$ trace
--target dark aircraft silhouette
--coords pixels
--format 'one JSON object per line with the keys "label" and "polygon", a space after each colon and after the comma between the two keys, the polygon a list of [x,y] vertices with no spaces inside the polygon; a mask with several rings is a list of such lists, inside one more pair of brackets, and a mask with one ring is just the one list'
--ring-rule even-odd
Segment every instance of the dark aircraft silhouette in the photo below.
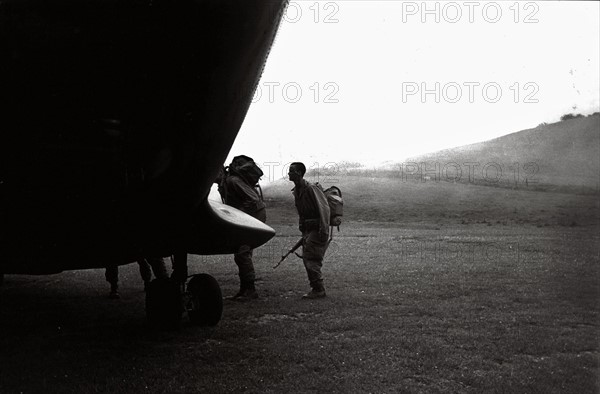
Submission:
{"label": "dark aircraft silhouette", "polygon": [[[49,274],[67,270],[99,268],[116,263],[124,265],[146,256],[175,256],[173,282],[157,283],[147,298],[147,310],[156,316],[181,308],[180,296],[187,279],[187,254],[211,254],[234,253],[244,244],[254,249],[274,236],[274,230],[235,209],[207,201],[209,190],[234,141],[248,109],[286,5],[286,0],[5,0],[0,3],[0,173],[0,274]],[[207,275],[192,278],[187,290],[201,288],[194,292],[195,316],[202,315],[202,295],[210,299],[208,324],[216,324],[220,289]]]}

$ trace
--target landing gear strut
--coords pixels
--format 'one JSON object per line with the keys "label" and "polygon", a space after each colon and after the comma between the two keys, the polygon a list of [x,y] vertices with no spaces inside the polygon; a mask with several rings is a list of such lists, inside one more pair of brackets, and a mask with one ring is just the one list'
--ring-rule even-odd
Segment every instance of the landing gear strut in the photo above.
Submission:
{"label": "landing gear strut", "polygon": [[192,324],[200,326],[215,326],[221,318],[223,306],[221,290],[216,279],[207,274],[200,274],[192,275],[188,283],[187,253],[180,253],[174,255],[173,264],[173,273],[170,278],[156,278],[149,284],[146,294],[146,311],[148,320],[151,324],[164,329],[174,329],[180,326],[182,313],[186,310]]}
{"label": "landing gear strut", "polygon": [[222,315],[223,305],[222,294],[219,285],[215,278],[207,274],[193,275],[187,286],[187,292],[188,296],[186,308],[187,309],[189,318],[192,324],[200,326],[215,326],[219,321]]}
{"label": "landing gear strut", "polygon": [[156,278],[148,286],[146,292],[146,312],[149,323],[154,326],[165,329],[175,329],[179,327],[181,322],[181,316],[183,312],[182,301],[182,295],[179,284],[171,278]]}

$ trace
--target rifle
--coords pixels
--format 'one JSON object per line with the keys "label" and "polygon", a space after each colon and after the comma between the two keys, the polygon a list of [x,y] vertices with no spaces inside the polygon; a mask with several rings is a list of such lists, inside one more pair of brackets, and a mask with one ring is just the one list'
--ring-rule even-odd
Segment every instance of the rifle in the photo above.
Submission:
{"label": "rifle", "polygon": [[[305,237],[303,237],[284,255],[282,255],[280,261],[272,268],[275,269],[289,256],[289,255],[293,253],[301,246],[302,246],[305,240]],[[296,253],[295,253],[298,257],[302,257]]]}

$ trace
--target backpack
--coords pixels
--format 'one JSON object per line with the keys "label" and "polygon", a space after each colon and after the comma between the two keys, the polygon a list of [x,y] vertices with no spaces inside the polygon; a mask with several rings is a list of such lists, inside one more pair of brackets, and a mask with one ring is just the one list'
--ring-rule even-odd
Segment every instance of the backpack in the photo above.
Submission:
{"label": "backpack", "polygon": [[343,202],[342,193],[340,189],[336,186],[332,186],[324,190],[320,184],[316,182],[316,184],[323,192],[327,200],[330,210],[330,226],[338,227],[339,232],[339,227],[342,222],[343,210]]}
{"label": "backpack", "polygon": [[260,179],[264,174],[262,170],[256,164],[253,159],[247,156],[241,155],[233,158],[231,163],[228,168],[230,173],[240,176],[243,179],[251,186],[255,187]]}
{"label": "backpack", "polygon": [[228,176],[233,175],[237,175],[252,187],[255,188],[261,200],[263,200],[262,190],[258,182],[264,173],[256,164],[252,158],[244,155],[240,155],[233,158],[233,159],[229,166],[222,168],[217,179],[219,193],[224,204],[227,200],[227,192],[226,181]]}

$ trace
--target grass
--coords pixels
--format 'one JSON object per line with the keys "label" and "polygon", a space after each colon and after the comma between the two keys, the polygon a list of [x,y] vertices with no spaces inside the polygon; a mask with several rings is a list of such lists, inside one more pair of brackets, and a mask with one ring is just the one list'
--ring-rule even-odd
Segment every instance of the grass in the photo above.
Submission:
{"label": "grass", "polygon": [[[298,236],[287,182],[265,190],[269,205],[269,220],[279,235],[255,253],[261,299],[248,303],[226,301],[223,319],[215,329],[200,329],[185,325],[175,333],[149,330],[144,321],[142,284],[135,264],[122,268],[122,300],[107,300],[108,287],[100,270],[68,272],[46,277],[7,276],[0,298],[0,392],[272,392],[420,392],[593,393],[599,391],[599,276],[598,199],[592,196],[521,191],[500,192],[487,187],[445,184],[411,184],[350,177],[336,181],[345,193],[346,220],[330,248],[324,264],[328,299],[307,302],[299,298],[309,288],[302,263],[292,255],[275,271],[271,267]],[[220,281],[224,294],[233,294],[239,285],[232,256],[193,256],[189,271],[210,273]]]}
{"label": "grass", "polygon": [[[540,226],[595,226],[600,224],[600,201],[597,194],[587,194],[542,192],[527,188],[513,189],[488,187],[472,184],[456,184],[445,182],[408,180],[400,178],[370,178],[341,175],[322,178],[314,176],[307,179],[312,182],[320,181],[325,187],[334,184],[341,187],[345,201],[345,216],[354,222],[389,223],[394,226],[425,226],[455,224],[481,224],[519,226],[525,224]],[[270,203],[269,218],[271,223],[288,223],[297,221],[290,190],[293,184],[282,179],[266,187],[264,192]]]}

